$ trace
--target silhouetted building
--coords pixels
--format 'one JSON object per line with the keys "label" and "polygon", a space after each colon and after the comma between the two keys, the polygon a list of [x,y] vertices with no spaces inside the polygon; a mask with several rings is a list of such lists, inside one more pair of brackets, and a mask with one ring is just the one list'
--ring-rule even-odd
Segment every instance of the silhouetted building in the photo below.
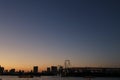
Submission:
{"label": "silhouetted building", "polygon": [[8,70],[4,70],[4,73],[8,73],[9,71]]}
{"label": "silhouetted building", "polygon": [[12,69],[8,72],[11,74],[15,74],[15,69]]}
{"label": "silhouetted building", "polygon": [[60,75],[63,71],[63,67],[61,65],[58,70],[58,71]]}
{"label": "silhouetted building", "polygon": [[50,67],[47,67],[47,72],[50,72]]}
{"label": "silhouetted building", "polygon": [[0,74],[3,74],[4,70],[4,69],[5,68],[0,66]]}
{"label": "silhouetted building", "polygon": [[51,72],[55,75],[57,75],[58,70],[57,72],[57,66],[51,66]]}
{"label": "silhouetted building", "polygon": [[38,66],[34,66],[33,69],[33,73],[38,73]]}
{"label": "silhouetted building", "polygon": [[18,71],[19,75],[20,75],[24,74],[24,70],[20,70]]}

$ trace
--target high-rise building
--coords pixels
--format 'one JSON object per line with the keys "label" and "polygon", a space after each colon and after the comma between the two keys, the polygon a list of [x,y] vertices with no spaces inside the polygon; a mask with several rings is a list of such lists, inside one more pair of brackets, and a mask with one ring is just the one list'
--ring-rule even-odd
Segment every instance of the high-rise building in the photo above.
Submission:
{"label": "high-rise building", "polygon": [[51,72],[56,75],[58,71],[57,70],[57,66],[51,66]]}
{"label": "high-rise building", "polygon": [[0,66],[0,74],[3,74],[4,70],[4,69],[5,68]]}
{"label": "high-rise building", "polygon": [[50,67],[47,67],[47,72],[50,72]]}
{"label": "high-rise building", "polygon": [[34,66],[33,69],[33,73],[38,73],[38,66]]}

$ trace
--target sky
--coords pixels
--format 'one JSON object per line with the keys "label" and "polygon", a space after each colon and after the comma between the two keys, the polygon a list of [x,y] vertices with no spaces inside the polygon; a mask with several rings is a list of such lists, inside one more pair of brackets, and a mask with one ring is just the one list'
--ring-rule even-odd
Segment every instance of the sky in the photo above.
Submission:
{"label": "sky", "polygon": [[40,69],[46,68],[47,66],[56,65],[54,66],[60,65],[64,66],[64,61],[66,60],[70,60],[72,68],[73,67],[89,67],[87,66],[94,67],[92,66],[101,67],[120,67],[120,60],[119,62],[120,54],[120,1],[118,0],[0,0],[0,65],[3,66],[7,69],[13,68],[20,69],[30,70],[34,66],[36,65],[40,67]]}

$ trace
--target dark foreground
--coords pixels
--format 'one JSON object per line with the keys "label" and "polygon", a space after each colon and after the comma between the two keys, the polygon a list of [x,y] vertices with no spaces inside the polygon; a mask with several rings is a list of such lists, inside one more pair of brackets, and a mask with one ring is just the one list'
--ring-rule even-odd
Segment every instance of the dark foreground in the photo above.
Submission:
{"label": "dark foreground", "polygon": [[87,78],[92,77],[90,78],[97,77],[120,77],[120,68],[106,68],[92,67],[80,67],[78,68],[67,68],[63,69],[63,68],[58,69],[56,68],[51,71],[49,70],[50,71],[36,72],[38,73],[32,72],[14,72],[16,71],[10,72],[5,73],[7,72],[4,72],[0,74],[1,75],[12,76],[27,77],[33,77],[48,76],[54,76],[69,77],[89,77]]}

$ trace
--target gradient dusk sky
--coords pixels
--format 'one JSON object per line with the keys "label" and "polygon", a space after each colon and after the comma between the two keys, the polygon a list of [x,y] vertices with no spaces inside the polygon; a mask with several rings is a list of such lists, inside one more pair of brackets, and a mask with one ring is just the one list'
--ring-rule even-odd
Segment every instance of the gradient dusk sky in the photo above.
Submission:
{"label": "gradient dusk sky", "polygon": [[53,65],[64,65],[64,60],[69,59],[71,62],[71,66],[96,66],[101,67],[99,66],[116,67],[120,67],[120,0],[0,0],[0,65],[5,67],[7,70],[7,68],[28,69],[35,65],[39,66],[41,68]]}

